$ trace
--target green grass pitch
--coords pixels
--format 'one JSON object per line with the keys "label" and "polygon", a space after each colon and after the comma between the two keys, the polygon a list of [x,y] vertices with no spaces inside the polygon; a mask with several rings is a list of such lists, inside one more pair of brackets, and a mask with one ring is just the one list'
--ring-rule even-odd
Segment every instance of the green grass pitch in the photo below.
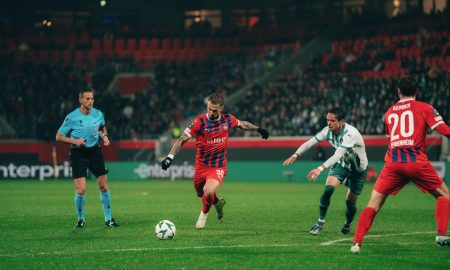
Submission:
{"label": "green grass pitch", "polygon": [[[324,184],[294,183],[241,183],[225,182],[218,193],[226,199],[224,223],[219,223],[212,208],[205,230],[197,231],[194,226],[201,208],[201,200],[196,197],[191,181],[166,182],[162,181],[118,181],[110,182],[113,204],[113,215],[122,226],[118,228],[105,228],[98,190],[94,180],[89,180],[87,192],[86,213],[87,228],[79,230],[72,228],[76,221],[73,199],[74,189],[72,181],[0,181],[0,269],[266,269],[447,269],[450,262],[450,248],[435,246],[434,199],[410,185],[396,196],[390,197],[375,221],[360,255],[349,254],[351,238],[356,224],[355,220],[351,235],[345,236],[338,233],[345,219],[345,188],[340,186],[334,194],[324,230],[318,236],[311,236],[308,232],[318,215],[318,203]],[[168,219],[174,222],[177,228],[177,234],[174,240],[161,241],[156,238],[154,232],[155,223],[163,219]],[[367,184],[358,203],[358,215],[367,202],[372,186]]]}

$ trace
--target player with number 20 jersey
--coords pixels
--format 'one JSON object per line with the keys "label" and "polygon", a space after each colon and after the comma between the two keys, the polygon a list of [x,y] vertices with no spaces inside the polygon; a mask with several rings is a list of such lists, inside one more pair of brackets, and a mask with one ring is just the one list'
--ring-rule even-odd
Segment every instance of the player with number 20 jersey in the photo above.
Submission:
{"label": "player with number 20 jersey", "polygon": [[412,77],[406,76],[399,79],[397,91],[400,101],[390,107],[384,116],[387,134],[390,139],[389,145],[385,157],[385,164],[376,182],[367,206],[362,212],[359,218],[357,227],[350,251],[354,253],[360,253],[362,242],[366,234],[371,227],[374,220],[388,196],[397,194],[410,180],[421,190],[430,194],[436,198],[435,212],[437,229],[436,242],[440,246],[450,245],[450,238],[447,234],[449,211],[449,192],[445,183],[438,175],[429,161],[425,152],[426,148],[425,142],[427,129],[431,128],[448,137],[450,136],[450,129],[439,114],[431,105],[415,100],[418,92],[417,84]]}
{"label": "player with number 20 jersey", "polygon": [[[406,98],[401,100],[388,109],[384,116],[387,134],[390,139],[389,145],[385,157],[386,166],[384,167],[374,188],[379,192],[385,194],[395,194],[410,180],[424,192],[438,188],[442,184],[443,180],[439,177],[430,163],[426,154],[426,145],[425,143],[427,128],[435,129],[441,125],[446,126],[442,118],[436,110],[429,104],[417,101],[413,98]],[[404,179],[405,174],[409,176],[408,179]]]}

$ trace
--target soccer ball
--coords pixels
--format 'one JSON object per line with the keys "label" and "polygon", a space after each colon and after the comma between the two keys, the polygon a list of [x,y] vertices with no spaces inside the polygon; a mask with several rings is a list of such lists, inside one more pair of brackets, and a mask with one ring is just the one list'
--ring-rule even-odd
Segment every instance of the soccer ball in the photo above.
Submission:
{"label": "soccer ball", "polygon": [[159,222],[158,223],[155,228],[156,237],[162,240],[169,240],[174,238],[176,233],[176,228],[174,223],[168,220],[163,220]]}

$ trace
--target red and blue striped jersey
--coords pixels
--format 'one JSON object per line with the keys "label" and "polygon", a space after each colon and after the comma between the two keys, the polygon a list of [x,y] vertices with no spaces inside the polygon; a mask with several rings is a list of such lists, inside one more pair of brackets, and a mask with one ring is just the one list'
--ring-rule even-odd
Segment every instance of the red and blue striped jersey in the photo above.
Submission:
{"label": "red and blue striped jersey", "polygon": [[400,162],[405,163],[428,162],[428,158],[425,152],[426,148],[425,141],[428,127],[434,129],[439,125],[444,123],[442,118],[436,110],[430,105],[426,103],[420,102],[410,98],[401,100],[388,109],[384,116],[384,120],[386,128],[386,133],[390,140],[389,146],[385,156],[385,162]]}
{"label": "red and blue striped jersey", "polygon": [[183,132],[190,137],[196,136],[196,166],[215,167],[226,167],[227,159],[227,146],[229,134],[229,130],[239,125],[239,120],[234,116],[230,114],[221,114],[218,120],[212,121],[208,119],[207,114],[203,114],[194,119],[194,120]]}

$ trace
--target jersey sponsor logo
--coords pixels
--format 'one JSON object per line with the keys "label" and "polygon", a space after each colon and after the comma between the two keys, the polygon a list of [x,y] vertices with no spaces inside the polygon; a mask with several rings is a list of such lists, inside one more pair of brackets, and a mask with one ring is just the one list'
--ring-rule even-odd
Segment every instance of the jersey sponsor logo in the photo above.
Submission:
{"label": "jersey sponsor logo", "polygon": [[401,146],[413,146],[414,144],[414,139],[405,139],[407,140],[402,140],[394,142],[391,143],[391,148],[393,148]]}
{"label": "jersey sponsor logo", "polygon": [[227,138],[225,135],[224,137],[209,139],[206,140],[207,144],[217,144],[224,143],[227,139]]}
{"label": "jersey sponsor logo", "polygon": [[440,121],[444,119],[440,116],[434,118],[435,121]]}
{"label": "jersey sponsor logo", "polygon": [[411,107],[411,103],[409,103],[405,104],[396,106],[393,106],[393,111],[403,110]]}

